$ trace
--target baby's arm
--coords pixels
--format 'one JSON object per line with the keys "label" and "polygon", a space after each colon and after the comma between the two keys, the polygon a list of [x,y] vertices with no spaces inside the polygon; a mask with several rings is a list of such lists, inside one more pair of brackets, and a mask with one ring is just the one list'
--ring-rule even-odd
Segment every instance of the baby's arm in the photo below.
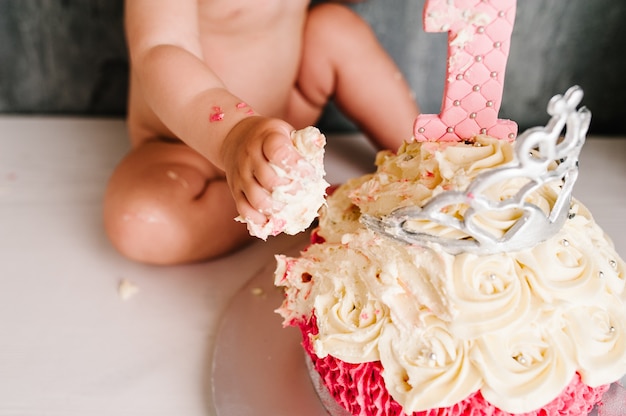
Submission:
{"label": "baby's arm", "polygon": [[300,157],[291,144],[289,136],[292,127],[283,121],[259,116],[238,97],[232,94],[216,74],[205,62],[199,38],[197,1],[193,0],[127,0],[126,5],[126,30],[132,67],[138,87],[150,107],[168,129],[177,137],[193,148],[226,173],[238,210],[242,216],[263,222],[266,218],[259,212],[271,209],[270,189],[281,181],[269,166],[269,162],[281,165],[298,161]]}

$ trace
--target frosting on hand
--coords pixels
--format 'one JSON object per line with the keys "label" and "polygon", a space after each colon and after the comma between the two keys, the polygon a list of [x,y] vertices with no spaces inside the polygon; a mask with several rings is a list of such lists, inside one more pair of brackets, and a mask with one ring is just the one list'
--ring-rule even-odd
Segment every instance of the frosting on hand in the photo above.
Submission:
{"label": "frosting on hand", "polygon": [[[325,137],[316,127],[309,127],[292,132],[291,137],[294,146],[304,159],[301,163],[310,164],[306,169],[282,168],[274,164],[270,164],[278,176],[288,180],[286,184],[274,187],[271,195],[273,202],[272,206],[281,207],[272,210],[266,222],[261,224],[240,216],[234,219],[247,224],[249,234],[265,240],[270,235],[275,236],[282,232],[293,235],[303,231],[310,225],[317,216],[319,209],[325,202],[326,190],[329,185],[324,179],[325,173],[323,160],[326,141]],[[303,176],[302,171],[309,172]]]}

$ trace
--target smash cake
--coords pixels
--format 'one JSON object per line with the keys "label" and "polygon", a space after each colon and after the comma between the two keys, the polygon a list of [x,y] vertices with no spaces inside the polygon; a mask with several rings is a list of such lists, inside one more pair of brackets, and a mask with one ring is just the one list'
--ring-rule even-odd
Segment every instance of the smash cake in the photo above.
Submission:
{"label": "smash cake", "polygon": [[[476,38],[488,34],[491,45],[503,51],[512,25],[515,1],[426,1],[425,24],[449,29],[449,66],[441,114],[421,116],[416,120],[413,139],[403,144],[397,152],[383,151],[376,156],[377,172],[347,181],[328,197],[309,245],[298,257],[276,256],[275,284],[284,289],[285,299],[278,310],[286,325],[300,328],[312,378],[320,383],[319,394],[333,398],[327,407],[333,415],[385,416],[478,415],[587,415],[609,388],[626,373],[626,266],[611,242],[582,203],[570,195],[578,173],[578,158],[590,121],[590,111],[579,107],[583,91],[576,86],[548,103],[549,124],[527,130],[517,138],[515,123],[497,118],[503,75],[490,68],[483,83],[466,79],[489,60]],[[444,25],[446,16],[463,15],[466,24],[458,27]],[[469,44],[475,47],[469,63],[460,64]],[[493,39],[504,32],[504,40]],[[480,100],[483,108],[472,107]]]}
{"label": "smash cake", "polygon": [[[560,204],[572,173],[563,178],[549,174],[548,182],[508,175],[508,169],[519,169],[520,145],[487,136],[476,136],[463,142],[416,142],[404,144],[397,153],[383,152],[377,156],[378,172],[348,181],[329,197],[312,238],[313,243],[296,258],[278,255],[274,283],[285,288],[285,300],[279,311],[286,324],[301,328],[304,347],[329,393],[352,415],[586,415],[609,387],[626,373],[626,306],[624,302],[625,264],[586,208],[577,199],[564,197],[568,204]],[[469,197],[465,190],[495,172],[507,172],[507,179]],[[533,223],[523,212],[525,208],[546,218],[546,226],[530,231],[519,225]],[[501,209],[481,211],[471,206],[482,198],[497,200]],[[453,220],[441,221],[419,215],[434,206]],[[474,210],[480,232],[474,234],[469,226],[456,226]],[[571,155],[558,166],[553,160],[547,173],[560,172],[559,167],[577,164]],[[459,192],[467,197],[440,210],[441,197],[450,203]],[[521,249],[529,234],[540,238],[536,244]],[[546,233],[551,229],[550,212],[559,226],[553,236]],[[521,206],[509,206],[522,190],[524,197]],[[563,144],[584,139],[573,133]],[[477,245],[491,233],[493,244]],[[529,183],[540,183],[533,191],[527,192]],[[531,158],[543,159],[535,148]],[[517,143],[524,143],[529,136],[521,135]]]}

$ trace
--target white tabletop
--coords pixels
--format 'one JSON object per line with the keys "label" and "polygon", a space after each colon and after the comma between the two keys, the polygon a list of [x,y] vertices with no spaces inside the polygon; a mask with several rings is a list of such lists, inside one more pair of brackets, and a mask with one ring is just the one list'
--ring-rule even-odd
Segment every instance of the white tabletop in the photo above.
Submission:
{"label": "white tabletop", "polygon": [[[282,236],[254,244],[230,256],[200,264],[172,267],[151,267],[123,259],[110,247],[102,229],[101,204],[103,189],[114,166],[129,147],[123,120],[66,118],[0,117],[0,415],[40,416],[159,415],[205,416],[214,414],[210,382],[211,357],[221,314],[239,289],[273,259],[273,255],[301,243],[306,236]],[[620,255],[626,256],[626,139],[589,138],[581,156],[581,174],[573,194],[590,208],[599,224],[612,236]],[[360,135],[329,136],[327,167],[329,182],[336,183],[369,170],[375,153]],[[139,288],[135,295],[124,301],[117,287],[124,280]]]}

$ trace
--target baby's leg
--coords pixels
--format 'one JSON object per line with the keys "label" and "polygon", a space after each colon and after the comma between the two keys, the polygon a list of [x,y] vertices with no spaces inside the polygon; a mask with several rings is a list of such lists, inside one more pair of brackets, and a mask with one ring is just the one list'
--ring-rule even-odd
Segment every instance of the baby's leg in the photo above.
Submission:
{"label": "baby's leg", "polygon": [[173,264],[201,260],[227,253],[250,239],[245,226],[232,220],[237,214],[233,200],[222,173],[192,149],[182,143],[153,140],[145,143],[136,148],[119,164],[110,180],[105,197],[104,212],[105,226],[108,234],[115,247],[123,254],[132,259],[153,264]]}
{"label": "baby's leg", "polygon": [[347,7],[326,2],[311,9],[305,30],[302,62],[295,96],[288,120],[298,127],[313,123],[328,99],[334,99],[339,108],[382,148],[396,150],[403,140],[409,140],[412,136],[412,127],[419,110],[409,86],[393,61],[382,47],[368,24]]}

